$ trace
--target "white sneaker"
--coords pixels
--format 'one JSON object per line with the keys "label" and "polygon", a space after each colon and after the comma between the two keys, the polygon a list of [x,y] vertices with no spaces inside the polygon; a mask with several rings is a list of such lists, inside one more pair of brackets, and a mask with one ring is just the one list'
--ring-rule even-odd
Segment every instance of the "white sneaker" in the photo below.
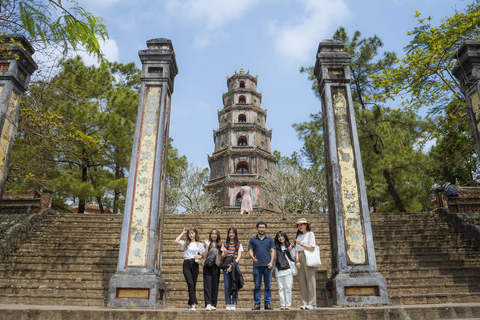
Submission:
{"label": "white sneaker", "polygon": [[227,304],[226,309],[228,311],[232,310],[231,309],[231,305]]}
{"label": "white sneaker", "polygon": [[306,307],[307,310],[314,310],[318,308],[316,306],[308,305]]}
{"label": "white sneaker", "polygon": [[196,309],[196,305],[192,305],[190,310],[195,311]]}
{"label": "white sneaker", "polygon": [[212,305],[210,311],[216,311],[216,307]]}
{"label": "white sneaker", "polygon": [[303,305],[300,309],[302,310],[306,310],[307,309],[307,305]]}
{"label": "white sneaker", "polygon": [[206,307],[206,310],[209,311],[210,311],[212,307],[209,303]]}
{"label": "white sneaker", "polygon": [[231,309],[229,310],[234,311],[236,310],[236,306],[235,305],[231,305]]}

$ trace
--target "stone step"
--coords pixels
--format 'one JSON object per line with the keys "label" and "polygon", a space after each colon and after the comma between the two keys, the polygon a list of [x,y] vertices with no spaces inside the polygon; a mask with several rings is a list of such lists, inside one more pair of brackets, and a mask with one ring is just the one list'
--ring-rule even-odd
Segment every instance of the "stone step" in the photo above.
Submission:
{"label": "stone step", "polygon": [[107,308],[92,306],[88,306],[73,308],[69,306],[26,306],[22,305],[0,306],[0,319],[31,319],[34,313],[36,320],[86,319],[102,319],[106,320],[127,319],[157,320],[162,319],[184,319],[211,320],[212,318],[227,319],[231,318],[242,319],[260,318],[264,320],[286,320],[306,318],[328,320],[363,319],[411,319],[420,320],[443,319],[477,319],[480,312],[480,307],[478,303],[457,303],[453,304],[406,306],[372,306],[337,308],[318,308],[317,310],[303,311],[296,309],[285,311],[276,308],[272,311],[250,311],[251,305],[244,308],[239,308],[234,312],[225,310],[224,306],[219,305],[216,312],[206,312],[204,308],[199,308],[197,312],[188,311],[183,303],[181,308],[174,308],[168,307],[164,309],[134,308],[127,309],[123,308]]}
{"label": "stone step", "polygon": [[389,305],[402,305],[425,304],[431,304],[454,303],[459,303],[476,302],[480,301],[480,293],[470,293],[466,292],[464,293],[433,293],[417,294],[395,295],[389,295]]}
{"label": "stone step", "polygon": [[[0,292],[0,304],[18,304],[41,305],[53,305],[76,306],[102,306],[102,307],[106,305],[106,295],[103,299],[95,296],[87,296],[83,297],[67,296],[60,295],[56,296],[51,295],[47,296],[42,296],[35,293],[31,294],[5,295]],[[50,319],[49,317],[44,319]],[[1,314],[0,317],[1,320]]]}
{"label": "stone step", "polygon": [[383,274],[381,274],[385,276],[388,286],[395,285],[419,285],[436,283],[440,282],[445,285],[460,284],[473,284],[475,285],[480,284],[480,274],[464,275],[466,274],[457,274],[438,276],[415,276],[411,275],[405,276],[396,276],[395,274],[391,276]]}

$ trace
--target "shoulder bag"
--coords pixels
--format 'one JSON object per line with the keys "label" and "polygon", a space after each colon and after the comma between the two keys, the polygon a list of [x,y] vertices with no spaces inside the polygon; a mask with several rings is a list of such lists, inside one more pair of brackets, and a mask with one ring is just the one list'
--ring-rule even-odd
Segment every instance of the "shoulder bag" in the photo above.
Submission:
{"label": "shoulder bag", "polygon": [[205,260],[204,265],[208,267],[213,267],[213,266],[215,263],[216,258],[217,254],[217,248],[215,247],[207,256]]}
{"label": "shoulder bag", "polygon": [[[315,243],[314,248],[314,250],[312,251],[305,249],[304,250],[306,261],[307,266],[314,267],[321,265],[320,252],[319,248]],[[309,232],[309,239],[311,234]]]}
{"label": "shoulder bag", "polygon": [[289,264],[292,274],[292,276],[294,276],[298,275],[298,269],[297,269],[294,261],[292,261],[290,254],[291,253],[286,251],[285,257],[287,260]]}

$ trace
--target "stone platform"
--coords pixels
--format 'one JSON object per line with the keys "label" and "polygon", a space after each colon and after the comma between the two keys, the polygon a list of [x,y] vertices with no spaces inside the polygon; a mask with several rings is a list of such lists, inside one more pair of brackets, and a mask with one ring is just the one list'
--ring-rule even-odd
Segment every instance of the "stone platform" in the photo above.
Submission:
{"label": "stone platform", "polygon": [[212,312],[201,309],[194,311],[189,311],[185,308],[145,309],[136,308],[120,309],[87,306],[11,305],[0,305],[0,320],[8,319],[23,320],[61,320],[65,319],[74,320],[102,319],[109,320],[117,319],[128,320],[158,320],[162,319],[175,320],[182,320],[193,319],[197,320],[226,319],[250,320],[255,319],[274,320],[290,320],[294,319],[305,320],[306,318],[327,320],[374,319],[406,320],[457,319],[480,319],[480,303],[413,305],[392,306],[323,308],[307,311],[296,309],[285,311],[276,310],[270,311],[252,311],[246,308],[233,311],[226,311],[222,309]]}

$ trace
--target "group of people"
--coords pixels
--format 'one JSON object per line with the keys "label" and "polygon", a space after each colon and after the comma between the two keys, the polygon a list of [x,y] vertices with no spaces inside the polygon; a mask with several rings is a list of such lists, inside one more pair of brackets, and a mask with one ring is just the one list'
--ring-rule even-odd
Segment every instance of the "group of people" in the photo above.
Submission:
{"label": "group of people", "polygon": [[[261,220],[256,224],[257,234],[249,240],[248,253],[253,262],[254,291],[253,289],[254,303],[252,310],[261,310],[261,286],[263,280],[264,286],[264,310],[273,310],[271,303],[272,297],[271,286],[272,276],[276,277],[278,285],[280,305],[281,310],[287,310],[291,309],[293,277],[292,269],[298,269],[300,295],[302,303],[301,309],[316,309],[316,294],[315,267],[311,267],[306,264],[305,250],[313,251],[315,247],[315,237],[306,218],[298,219],[294,226],[298,229],[294,243],[291,244],[285,231],[278,231],[273,239],[266,235],[267,223]],[[205,309],[210,312],[217,309],[220,273],[223,273],[226,310],[235,311],[238,299],[238,290],[242,288],[244,284],[243,277],[240,271],[239,265],[244,249],[239,240],[237,229],[233,226],[228,229],[226,242],[222,242],[219,231],[215,228],[210,231],[208,238],[203,243],[199,241],[199,235],[195,228],[185,228],[175,241],[184,249],[183,273],[187,284],[189,296],[188,303],[188,310],[196,310],[198,303],[196,296],[196,284],[199,272],[199,261],[204,258],[203,275]]]}

